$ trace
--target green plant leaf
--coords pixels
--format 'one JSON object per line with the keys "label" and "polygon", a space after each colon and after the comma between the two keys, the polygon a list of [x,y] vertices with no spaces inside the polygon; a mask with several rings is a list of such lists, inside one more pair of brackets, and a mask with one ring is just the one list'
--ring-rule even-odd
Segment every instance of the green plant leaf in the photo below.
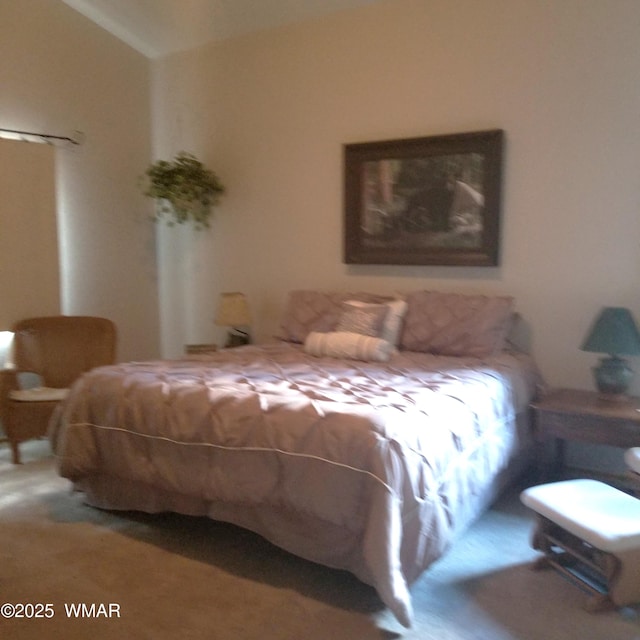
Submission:
{"label": "green plant leaf", "polygon": [[150,165],[146,171],[142,181],[142,186],[144,194],[159,201],[156,210],[156,220],[165,220],[169,226],[193,222],[197,229],[209,227],[212,210],[225,190],[217,175],[206,167],[194,155],[184,152],[179,152],[172,161],[160,160]]}

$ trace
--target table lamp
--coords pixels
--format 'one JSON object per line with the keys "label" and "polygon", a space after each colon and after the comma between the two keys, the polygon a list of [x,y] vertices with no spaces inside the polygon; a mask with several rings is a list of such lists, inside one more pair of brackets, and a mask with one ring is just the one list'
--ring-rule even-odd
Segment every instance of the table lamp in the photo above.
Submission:
{"label": "table lamp", "polygon": [[593,369],[596,386],[602,399],[613,401],[618,400],[624,400],[633,374],[625,359],[619,356],[624,355],[640,355],[640,333],[630,311],[626,308],[614,307],[607,307],[602,310],[594,322],[581,348],[582,351],[610,354],[601,359],[598,365]]}
{"label": "table lamp", "polygon": [[237,327],[250,327],[251,320],[248,303],[244,294],[239,292],[231,292],[227,293],[221,293],[215,320],[216,325],[231,327],[225,347],[235,347],[250,343],[250,337],[248,331],[241,330]]}

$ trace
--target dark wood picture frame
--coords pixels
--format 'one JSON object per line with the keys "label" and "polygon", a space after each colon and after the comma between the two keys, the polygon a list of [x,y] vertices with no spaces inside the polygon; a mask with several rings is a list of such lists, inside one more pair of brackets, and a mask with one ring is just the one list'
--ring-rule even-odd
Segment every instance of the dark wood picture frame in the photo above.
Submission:
{"label": "dark wood picture frame", "polygon": [[495,266],[499,263],[499,244],[501,197],[501,181],[504,131],[498,129],[484,131],[344,145],[344,263],[351,264]]}

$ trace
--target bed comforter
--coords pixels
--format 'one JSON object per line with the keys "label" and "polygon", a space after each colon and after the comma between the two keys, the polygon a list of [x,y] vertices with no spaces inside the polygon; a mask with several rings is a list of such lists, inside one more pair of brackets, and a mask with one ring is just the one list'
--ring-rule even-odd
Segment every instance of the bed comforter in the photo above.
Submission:
{"label": "bed comforter", "polygon": [[443,357],[402,351],[385,363],[312,357],[299,345],[280,343],[266,346],[250,346],[177,361],[132,362],[97,369],[83,376],[74,386],[52,425],[51,436],[60,475],[70,479],[92,505],[105,508],[179,512],[229,521],[254,530],[285,549],[313,561],[350,571],[374,588],[403,625],[410,626],[412,616],[410,585],[434,560],[441,556],[454,539],[492,500],[512,460],[532,443],[524,418],[537,381],[536,368],[527,356],[505,352],[487,359]]}

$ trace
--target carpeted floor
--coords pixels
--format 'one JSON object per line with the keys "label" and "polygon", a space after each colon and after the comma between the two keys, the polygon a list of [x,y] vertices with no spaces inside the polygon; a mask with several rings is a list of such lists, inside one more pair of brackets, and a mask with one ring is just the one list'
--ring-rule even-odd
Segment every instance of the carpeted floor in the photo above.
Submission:
{"label": "carpeted floor", "polygon": [[[418,640],[640,640],[640,608],[590,615],[581,609],[585,595],[551,571],[533,572],[528,565],[537,554],[530,549],[531,516],[519,503],[517,489],[488,511],[441,561],[437,562],[412,588],[416,620],[412,629],[403,629],[382,606],[374,591],[348,574],[306,562],[276,548],[255,535],[232,526],[196,518],[107,513],[83,505],[81,495],[71,493],[68,481],[58,478],[46,441],[23,445],[24,465],[12,466],[7,446],[0,446],[0,603],[40,605],[24,607],[25,618],[0,617],[0,639],[105,639],[318,640]],[[88,614],[92,603],[100,617],[77,618],[66,610],[83,603]],[[0,613],[12,614],[5,604]],[[49,617],[32,617],[35,612]]]}

